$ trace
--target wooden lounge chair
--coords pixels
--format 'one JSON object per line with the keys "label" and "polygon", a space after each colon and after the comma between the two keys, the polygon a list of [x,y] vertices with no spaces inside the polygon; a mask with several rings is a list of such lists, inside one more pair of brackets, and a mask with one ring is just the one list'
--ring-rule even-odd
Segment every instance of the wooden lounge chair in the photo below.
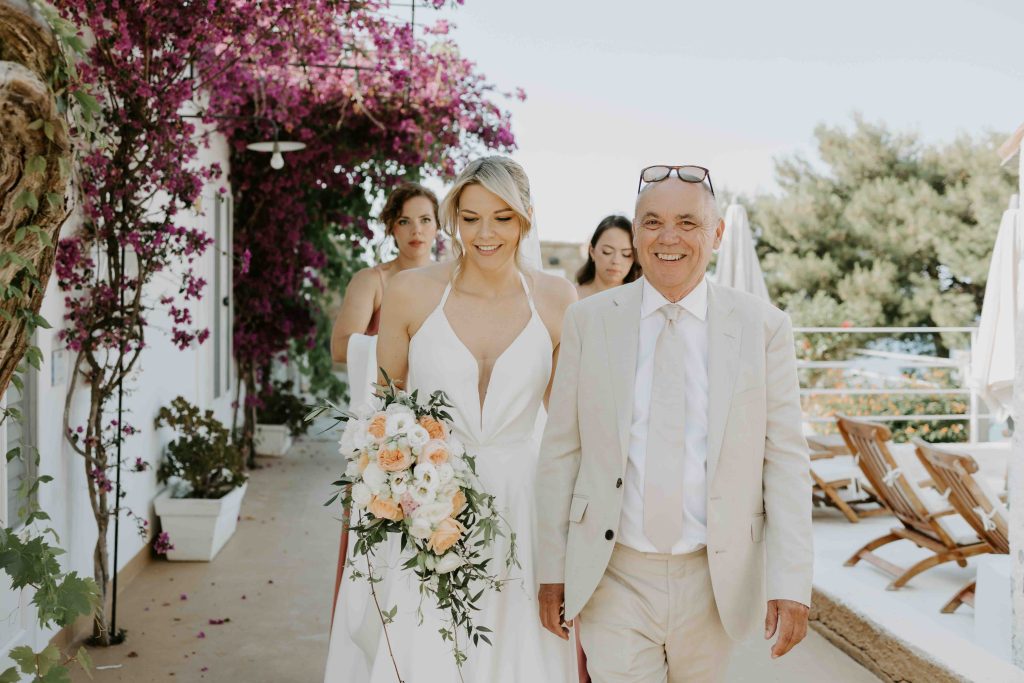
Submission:
{"label": "wooden lounge chair", "polygon": [[[990,552],[1009,555],[1008,522],[1008,513],[998,497],[981,478],[977,477],[978,465],[972,457],[940,450],[919,439],[914,439],[915,449],[918,457],[951,505],[973,529],[991,548]],[[963,603],[973,607],[976,582],[972,582],[960,591],[941,609],[942,613],[952,613]]]}
{"label": "wooden lounge chair", "polygon": [[[891,439],[891,431],[883,425],[840,416],[838,420],[839,429],[851,451],[857,455],[861,469],[875,492],[902,524],[883,536],[873,540],[858,550],[845,564],[851,567],[863,559],[894,578],[887,587],[890,591],[899,589],[917,574],[943,563],[954,561],[961,566],[966,566],[968,557],[992,551],[991,546],[979,538],[963,520],[957,517],[945,518],[956,513],[937,492],[929,489],[921,489],[906,476],[886,445]],[[876,555],[874,551],[883,546],[899,540],[908,540],[923,549],[931,551],[932,555],[908,568],[902,568]]]}
{"label": "wooden lounge chair", "polygon": [[857,479],[857,466],[854,458],[840,435],[811,435],[806,438],[811,451],[811,462],[810,473],[813,481],[812,498],[815,505],[834,507],[842,512],[849,522],[856,523],[863,517],[890,513],[869,486]]}

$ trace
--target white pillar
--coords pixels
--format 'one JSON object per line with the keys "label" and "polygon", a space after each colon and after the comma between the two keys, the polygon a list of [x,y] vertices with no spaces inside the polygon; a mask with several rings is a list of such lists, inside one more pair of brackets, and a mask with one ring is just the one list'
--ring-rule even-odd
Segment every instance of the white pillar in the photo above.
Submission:
{"label": "white pillar", "polygon": [[[1012,643],[1014,664],[1024,669],[1024,249],[1019,249],[1016,282],[1015,351],[1015,375],[1013,404],[1014,430],[1009,470],[1010,548],[1013,569],[1011,582],[1013,619]],[[1019,179],[1021,200],[1017,208],[1016,225],[1016,245],[1020,248],[1024,242],[1024,178],[1024,141],[1022,141],[1019,157]]]}

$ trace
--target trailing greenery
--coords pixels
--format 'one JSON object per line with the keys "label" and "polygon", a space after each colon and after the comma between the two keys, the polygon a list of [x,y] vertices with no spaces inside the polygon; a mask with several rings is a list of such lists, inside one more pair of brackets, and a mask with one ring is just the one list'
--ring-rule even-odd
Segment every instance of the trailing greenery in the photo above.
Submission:
{"label": "trailing greenery", "polygon": [[158,482],[165,483],[180,481],[186,487],[178,497],[213,499],[222,497],[245,482],[246,477],[241,450],[231,442],[229,429],[213,416],[213,410],[202,411],[180,396],[173,400],[170,406],[161,408],[155,421],[156,428],[165,426],[177,431],[180,436],[168,445],[166,454],[157,471]]}
{"label": "trailing greenery", "polygon": [[278,425],[283,425],[287,426],[292,436],[299,436],[308,432],[311,424],[304,419],[310,408],[303,403],[301,399],[293,393],[294,381],[272,381],[269,394],[261,398],[262,406],[257,408],[257,419],[259,424]]}

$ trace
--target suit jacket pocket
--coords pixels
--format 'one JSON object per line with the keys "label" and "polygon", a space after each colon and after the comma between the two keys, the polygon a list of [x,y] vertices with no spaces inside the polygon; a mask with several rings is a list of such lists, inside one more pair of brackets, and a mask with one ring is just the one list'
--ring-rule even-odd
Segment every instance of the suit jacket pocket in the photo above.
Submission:
{"label": "suit jacket pocket", "polygon": [[754,515],[751,524],[751,541],[758,543],[763,542],[764,538],[764,529],[766,521],[765,513],[759,513]]}
{"label": "suit jacket pocket", "polygon": [[579,523],[581,522],[588,505],[588,498],[581,496],[573,495],[569,513],[569,521],[575,523]]}

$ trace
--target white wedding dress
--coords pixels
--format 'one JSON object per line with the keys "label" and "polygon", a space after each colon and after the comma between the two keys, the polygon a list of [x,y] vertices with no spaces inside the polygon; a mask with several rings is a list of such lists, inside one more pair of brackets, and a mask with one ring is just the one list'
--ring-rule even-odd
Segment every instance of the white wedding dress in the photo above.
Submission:
{"label": "white wedding dress", "polygon": [[[490,628],[492,645],[471,646],[460,632],[460,644],[469,655],[461,673],[467,683],[565,683],[577,677],[574,647],[544,630],[539,621],[534,570],[535,538],[534,478],[539,447],[537,423],[551,371],[552,346],[549,334],[536,309],[525,278],[521,276],[532,314],[528,324],[494,363],[484,403],[480,405],[477,361],[452,328],[444,311],[451,285],[410,342],[408,385],[423,396],[440,389],[448,395],[456,434],[476,460],[478,476],[515,533],[521,569],[503,569],[509,538],[498,537],[489,569],[511,579],[500,592],[484,594],[473,617],[475,625]],[[416,613],[421,600],[415,575],[398,569],[402,563],[393,543],[388,558],[384,552],[374,563],[384,579],[375,586],[382,609],[398,606],[398,614],[386,630],[404,683],[456,683],[459,679],[450,645],[438,635],[445,616],[424,599],[422,625]],[[397,679],[367,582],[346,569],[332,635],[325,683],[393,683]],[[356,565],[362,568],[366,558],[359,558]]]}

